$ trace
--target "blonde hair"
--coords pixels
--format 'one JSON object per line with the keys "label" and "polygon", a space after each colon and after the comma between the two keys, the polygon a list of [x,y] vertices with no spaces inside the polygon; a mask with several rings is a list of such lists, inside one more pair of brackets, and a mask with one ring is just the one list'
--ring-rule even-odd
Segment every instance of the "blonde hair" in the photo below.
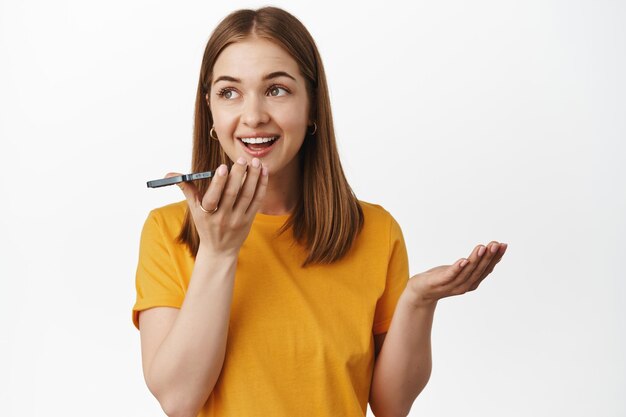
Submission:
{"label": "blonde hair", "polygon": [[[340,162],[336,143],[326,77],[319,52],[311,35],[299,20],[284,10],[273,7],[266,7],[256,10],[238,10],[227,16],[217,27],[210,38],[204,52],[196,98],[193,143],[192,170],[198,172],[211,170],[222,164],[233,165],[217,141],[210,139],[209,134],[214,122],[205,97],[210,91],[213,68],[220,53],[229,45],[253,35],[270,40],[281,46],[293,57],[306,81],[311,111],[311,119],[316,121],[317,129],[313,138],[308,132],[299,153],[301,172],[301,191],[296,207],[283,227],[281,233],[292,227],[294,239],[306,246],[309,253],[303,265],[331,263],[341,258],[348,252],[364,224],[362,208],[347,181]],[[188,210],[178,240],[186,245],[195,257],[199,246],[199,236]],[[201,196],[205,193],[209,184],[200,181],[197,186]]]}

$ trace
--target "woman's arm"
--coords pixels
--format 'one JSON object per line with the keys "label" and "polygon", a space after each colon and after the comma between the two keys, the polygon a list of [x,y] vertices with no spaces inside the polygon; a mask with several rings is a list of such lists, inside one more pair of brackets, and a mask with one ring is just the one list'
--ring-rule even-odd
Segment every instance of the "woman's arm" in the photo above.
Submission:
{"label": "woman's arm", "polygon": [[219,376],[224,360],[234,283],[234,276],[236,265],[236,258],[227,259],[223,257],[217,259],[209,253],[201,249],[197,256],[189,287],[182,306],[168,330],[160,319],[163,315],[159,311],[163,308],[157,308],[144,311],[139,315],[145,380],[149,389],[157,399],[167,416],[196,416],[198,411],[207,400]]}
{"label": "woman's arm", "polygon": [[[189,285],[180,311],[175,315],[160,308],[153,312],[148,310],[140,315],[144,374],[148,387],[158,400],[169,417],[195,417],[210,395],[220,374],[224,362],[237,261],[240,249],[249,232],[256,214],[264,197],[268,182],[268,171],[257,158],[253,159],[252,166],[248,168],[246,158],[240,158],[232,168],[229,176],[225,164],[219,167],[205,195],[199,197],[197,188],[190,182],[180,186],[187,199],[189,209],[199,235],[200,243]],[[159,321],[165,316],[167,323]]]}
{"label": "woman's arm", "polygon": [[376,417],[403,417],[407,415],[415,399],[426,385],[429,379],[432,367],[431,352],[431,331],[435,306],[420,308],[413,306],[403,293],[398,302],[391,325],[384,340],[381,350],[376,360],[369,401],[372,411]]}
{"label": "woman's arm", "polygon": [[431,343],[431,331],[435,308],[439,299],[464,293],[475,290],[486,276],[490,274],[505,252],[508,245],[492,242],[486,247],[480,245],[476,247],[468,259],[461,259],[454,264],[437,267],[411,278],[398,301],[389,330],[375,364],[370,393],[370,406],[376,417],[406,417],[415,399],[427,384],[432,368]]}

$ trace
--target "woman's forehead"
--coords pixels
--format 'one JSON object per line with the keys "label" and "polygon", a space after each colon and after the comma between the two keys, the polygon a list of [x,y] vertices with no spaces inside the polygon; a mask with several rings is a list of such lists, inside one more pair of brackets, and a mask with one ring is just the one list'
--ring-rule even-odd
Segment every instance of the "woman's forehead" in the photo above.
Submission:
{"label": "woman's forehead", "polygon": [[297,63],[286,50],[275,43],[269,40],[261,38],[247,38],[244,40],[233,43],[225,48],[220,54],[215,63],[213,70],[213,80],[217,80],[221,77],[229,77],[236,78],[242,81],[261,81],[269,74],[279,72],[284,72],[289,74],[296,79],[300,78],[299,68]]}

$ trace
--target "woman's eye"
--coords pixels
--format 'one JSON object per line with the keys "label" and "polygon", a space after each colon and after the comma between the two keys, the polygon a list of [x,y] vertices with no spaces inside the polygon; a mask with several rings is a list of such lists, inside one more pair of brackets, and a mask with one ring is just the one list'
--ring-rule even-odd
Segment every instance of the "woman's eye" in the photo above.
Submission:
{"label": "woman's eye", "polygon": [[228,100],[233,99],[238,97],[238,93],[235,91],[231,89],[223,89],[218,92],[218,94],[219,96]]}
{"label": "woman's eye", "polygon": [[274,86],[269,89],[269,95],[272,96],[276,97],[277,96],[282,96],[288,94],[288,90],[282,87]]}

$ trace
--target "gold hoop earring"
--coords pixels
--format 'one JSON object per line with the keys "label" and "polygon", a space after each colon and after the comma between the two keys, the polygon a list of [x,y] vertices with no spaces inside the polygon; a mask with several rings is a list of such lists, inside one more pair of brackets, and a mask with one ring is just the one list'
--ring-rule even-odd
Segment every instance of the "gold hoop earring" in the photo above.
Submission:
{"label": "gold hoop earring", "polygon": [[209,134],[210,138],[215,140],[219,140],[217,136],[215,131],[214,126],[210,129],[210,130]]}
{"label": "gold hoop earring", "polygon": [[313,124],[313,130],[312,132],[308,132],[309,135],[314,136],[317,130],[317,125],[315,121]]}

